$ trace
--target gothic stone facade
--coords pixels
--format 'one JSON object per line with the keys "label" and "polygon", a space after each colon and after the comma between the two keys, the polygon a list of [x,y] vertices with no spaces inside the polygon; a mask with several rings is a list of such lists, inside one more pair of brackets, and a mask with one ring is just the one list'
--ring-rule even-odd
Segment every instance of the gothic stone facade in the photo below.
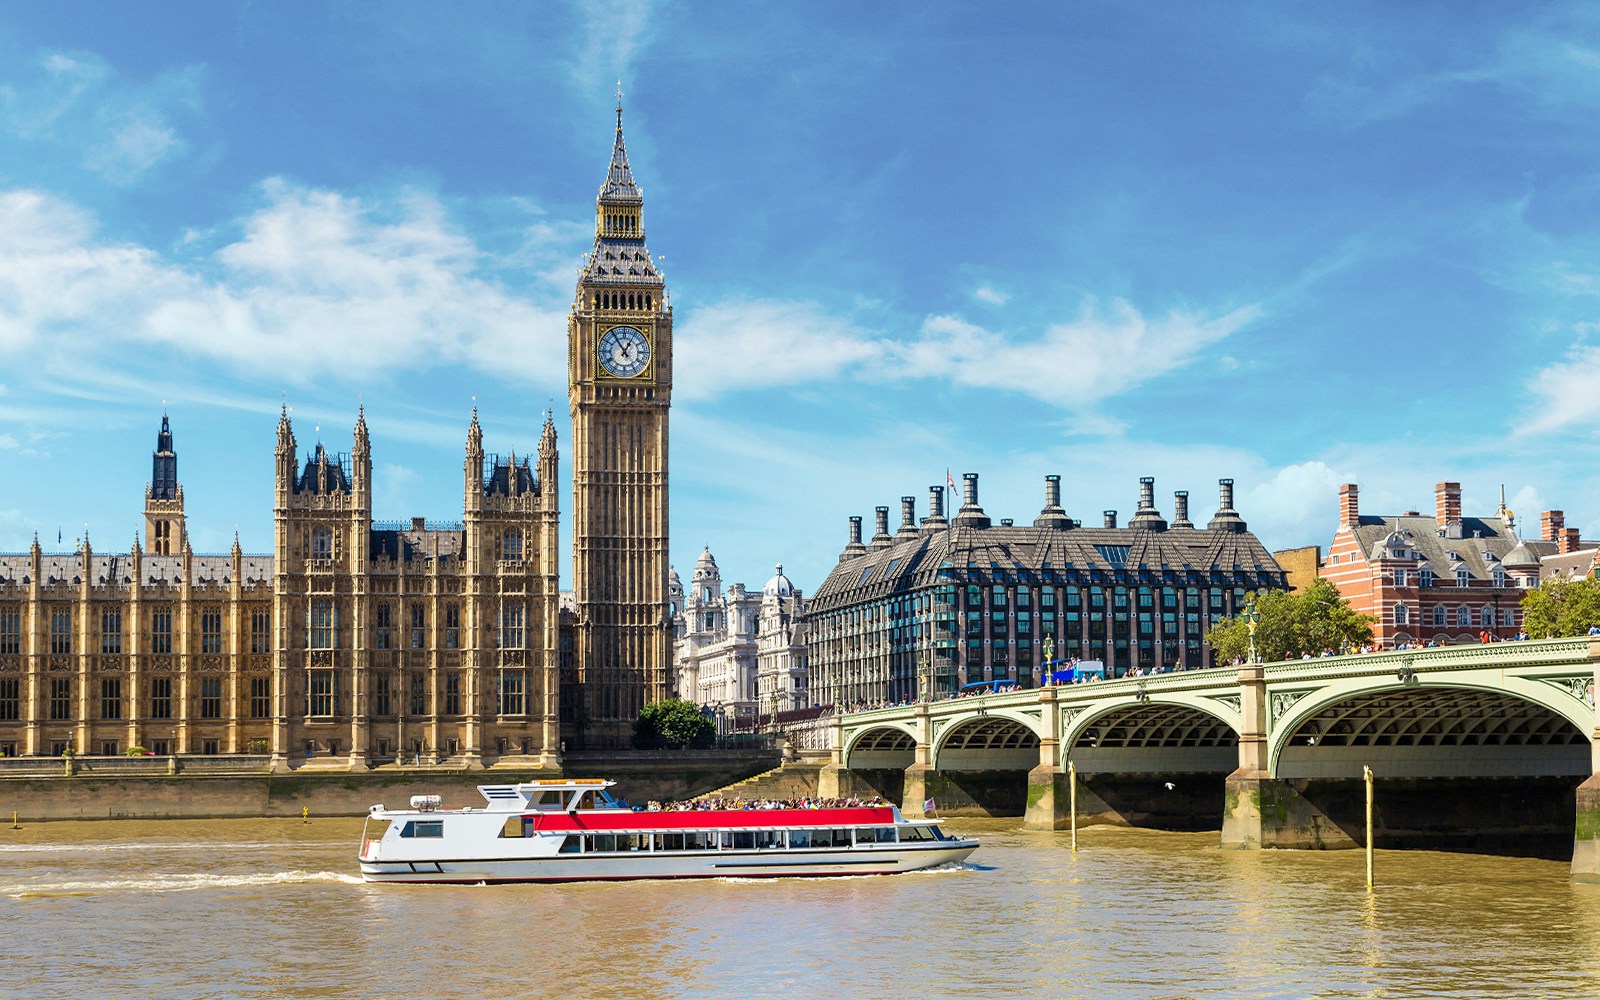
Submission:
{"label": "gothic stone facade", "polygon": [[[26,555],[0,557],[0,755],[121,754],[138,747],[165,754],[268,754],[279,767],[325,756],[354,769],[403,755],[475,765],[486,756],[524,755],[530,763],[553,763],[558,742],[556,657],[559,620],[555,433],[547,420],[536,463],[485,455],[475,414],[469,427],[464,468],[464,521],[450,525],[373,523],[371,513],[372,467],[365,413],[358,418],[349,455],[333,455],[318,443],[301,466],[287,411],[277,426],[274,555],[197,555],[184,543],[176,555],[149,555],[137,541],[128,555],[97,554],[85,538],[74,553],[45,555],[36,541]],[[164,476],[163,453],[176,466],[164,417],[151,492]],[[170,523],[182,524],[181,491],[173,491],[178,507],[163,513]]]}

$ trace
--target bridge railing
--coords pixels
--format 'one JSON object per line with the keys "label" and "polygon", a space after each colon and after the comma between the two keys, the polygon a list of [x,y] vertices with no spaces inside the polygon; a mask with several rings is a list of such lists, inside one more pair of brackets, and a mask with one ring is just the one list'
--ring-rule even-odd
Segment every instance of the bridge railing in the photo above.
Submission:
{"label": "bridge railing", "polygon": [[[1581,637],[1535,640],[1504,640],[1495,642],[1379,651],[1262,663],[1268,681],[1280,681],[1302,675],[1395,673],[1407,669],[1419,673],[1443,670],[1480,668],[1499,663],[1523,665],[1580,663],[1600,654],[1600,637]],[[1058,697],[1067,698],[1124,696],[1130,691],[1158,692],[1175,688],[1216,685],[1221,677],[1231,678],[1241,665],[1225,665],[1203,669],[1134,675],[1057,687]],[[1032,687],[1012,691],[946,698],[926,703],[930,711],[960,710],[969,706],[1005,707],[1036,702],[1042,688]],[[878,718],[901,718],[916,710],[917,702],[847,710],[842,713],[853,724]]]}

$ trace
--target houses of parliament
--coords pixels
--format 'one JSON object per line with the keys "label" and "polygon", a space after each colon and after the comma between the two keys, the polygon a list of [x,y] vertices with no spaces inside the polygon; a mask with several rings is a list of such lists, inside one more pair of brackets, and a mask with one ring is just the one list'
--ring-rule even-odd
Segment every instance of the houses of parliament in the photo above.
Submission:
{"label": "houses of parliament", "polygon": [[73,552],[0,555],[0,756],[93,755],[261,755],[281,770],[314,762],[357,770],[397,758],[483,765],[555,766],[562,748],[622,746],[641,707],[671,693],[671,628],[668,599],[667,433],[672,381],[672,315],[664,281],[646,248],[642,196],[627,161],[620,103],[611,160],[597,199],[595,244],[579,277],[568,321],[569,406],[571,412],[573,577],[570,603],[563,601],[558,571],[558,455],[555,423],[547,414],[534,456],[488,454],[475,410],[465,430],[460,521],[374,522],[371,448],[364,408],[356,416],[349,452],[300,448],[286,407],[276,427],[272,554],[199,555],[190,546],[172,427],[163,414],[145,498],[143,539],[122,553],[97,552],[85,536]]}

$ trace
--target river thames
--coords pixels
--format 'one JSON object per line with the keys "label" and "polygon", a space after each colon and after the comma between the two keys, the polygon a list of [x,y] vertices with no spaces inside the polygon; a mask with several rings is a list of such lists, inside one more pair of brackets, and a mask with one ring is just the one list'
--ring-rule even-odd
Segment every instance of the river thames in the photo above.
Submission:
{"label": "river thames", "polygon": [[951,830],[979,835],[984,844],[967,867],[906,875],[819,880],[658,882],[481,887],[365,885],[354,874],[360,819],[34,823],[0,837],[0,995],[134,997],[783,997],[1289,998],[1293,997],[1600,997],[1600,886],[1571,885],[1563,862],[1424,852],[1378,852],[1376,893],[1367,893],[1362,853],[1224,852],[1215,835],[1102,828],[1082,831],[1076,855],[1067,834],[1022,831],[1017,820],[952,820]]}

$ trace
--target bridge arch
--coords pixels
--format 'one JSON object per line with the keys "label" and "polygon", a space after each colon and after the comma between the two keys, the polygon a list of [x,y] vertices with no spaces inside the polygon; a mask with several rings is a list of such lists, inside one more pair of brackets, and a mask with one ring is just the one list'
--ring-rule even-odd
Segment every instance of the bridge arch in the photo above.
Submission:
{"label": "bridge arch", "polygon": [[1190,698],[1154,698],[1135,698],[1097,707],[1073,718],[1062,738],[1062,767],[1071,759],[1083,771],[1098,773],[1172,773],[1185,772],[1228,773],[1237,768],[1239,718],[1225,707]]}
{"label": "bridge arch", "polygon": [[949,725],[938,736],[933,748],[932,765],[942,771],[1005,770],[1029,770],[1038,764],[1040,740],[1030,720],[1013,717],[1007,714],[993,713],[964,718]]}
{"label": "bridge arch", "polygon": [[1359,778],[1364,764],[1386,777],[1532,777],[1587,776],[1592,770],[1589,730],[1593,724],[1593,710],[1563,689],[1543,681],[1500,675],[1493,684],[1466,678],[1430,678],[1426,684],[1389,678],[1380,683],[1336,684],[1296,699],[1270,727],[1267,768],[1277,778]]}
{"label": "bridge arch", "polygon": [[843,765],[852,769],[904,769],[914,763],[917,741],[916,731],[911,725],[894,722],[884,723],[864,728],[850,736],[842,749]]}

